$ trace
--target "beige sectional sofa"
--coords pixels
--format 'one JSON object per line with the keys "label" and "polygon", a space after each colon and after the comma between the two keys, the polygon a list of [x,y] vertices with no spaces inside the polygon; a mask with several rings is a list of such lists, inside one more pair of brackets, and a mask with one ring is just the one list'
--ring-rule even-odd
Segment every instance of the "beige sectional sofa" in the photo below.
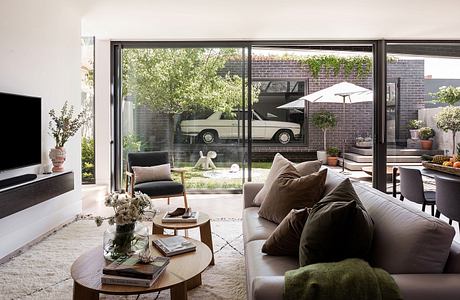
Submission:
{"label": "beige sectional sofa", "polygon": [[[408,206],[404,203],[388,195],[359,183],[353,183],[355,189],[364,205],[370,214],[375,224],[373,247],[371,255],[371,265],[385,269],[391,274],[400,288],[405,300],[424,300],[428,299],[445,300],[460,300],[460,244],[452,241],[456,231],[446,223],[423,212]],[[245,252],[248,299],[267,300],[283,298],[284,280],[284,273],[289,270],[298,268],[298,259],[293,257],[279,256],[270,256],[261,252],[262,245],[277,225],[258,216],[258,207],[254,205],[253,199],[263,185],[259,183],[246,183],[243,189],[244,196],[243,229]],[[326,194],[345,178],[341,175],[329,169],[326,185]]]}

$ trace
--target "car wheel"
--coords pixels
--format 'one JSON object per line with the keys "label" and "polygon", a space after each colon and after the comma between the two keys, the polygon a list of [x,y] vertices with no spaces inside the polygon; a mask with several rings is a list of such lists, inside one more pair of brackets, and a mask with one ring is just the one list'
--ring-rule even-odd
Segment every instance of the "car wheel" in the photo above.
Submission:
{"label": "car wheel", "polygon": [[207,144],[211,144],[216,142],[218,138],[217,132],[213,130],[203,130],[200,135],[200,139],[203,143]]}
{"label": "car wheel", "polygon": [[292,132],[288,130],[282,130],[278,131],[275,138],[276,140],[277,141],[282,144],[287,144],[292,140],[293,136],[292,137]]}

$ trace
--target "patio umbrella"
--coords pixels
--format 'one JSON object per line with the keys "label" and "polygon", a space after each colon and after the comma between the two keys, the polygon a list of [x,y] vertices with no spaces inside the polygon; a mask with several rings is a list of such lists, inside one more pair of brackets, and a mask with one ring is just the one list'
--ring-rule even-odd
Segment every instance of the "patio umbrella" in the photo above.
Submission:
{"label": "patio umbrella", "polygon": [[[346,109],[345,103],[355,103],[362,102],[373,101],[373,93],[371,90],[346,82],[342,82],[302,97],[282,106],[287,106],[292,103],[292,105],[296,105],[306,100],[310,102],[317,103],[343,103],[343,114],[344,124],[343,128],[347,127],[345,123]],[[344,172],[344,168],[345,138],[342,138],[342,154],[343,158],[342,167],[342,172]]]}

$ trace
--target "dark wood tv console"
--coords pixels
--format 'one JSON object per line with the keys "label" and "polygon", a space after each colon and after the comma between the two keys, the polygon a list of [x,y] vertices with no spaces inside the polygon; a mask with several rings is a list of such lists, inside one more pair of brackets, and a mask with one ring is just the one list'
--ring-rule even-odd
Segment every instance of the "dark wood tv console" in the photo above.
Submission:
{"label": "dark wood tv console", "polygon": [[70,171],[59,173],[55,173],[47,175],[40,175],[35,179],[31,181],[17,185],[5,188],[0,190],[0,218],[2,218],[43,202],[70,191],[74,189],[74,173]]}

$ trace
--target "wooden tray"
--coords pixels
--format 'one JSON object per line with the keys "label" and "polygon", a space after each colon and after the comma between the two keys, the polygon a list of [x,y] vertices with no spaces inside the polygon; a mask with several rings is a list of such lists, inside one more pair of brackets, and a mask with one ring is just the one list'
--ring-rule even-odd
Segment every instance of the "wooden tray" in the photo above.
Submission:
{"label": "wooden tray", "polygon": [[430,169],[437,171],[446,173],[458,176],[460,176],[460,168],[456,168],[447,166],[443,166],[438,164],[436,164],[429,162],[422,162],[422,164],[425,168]]}

